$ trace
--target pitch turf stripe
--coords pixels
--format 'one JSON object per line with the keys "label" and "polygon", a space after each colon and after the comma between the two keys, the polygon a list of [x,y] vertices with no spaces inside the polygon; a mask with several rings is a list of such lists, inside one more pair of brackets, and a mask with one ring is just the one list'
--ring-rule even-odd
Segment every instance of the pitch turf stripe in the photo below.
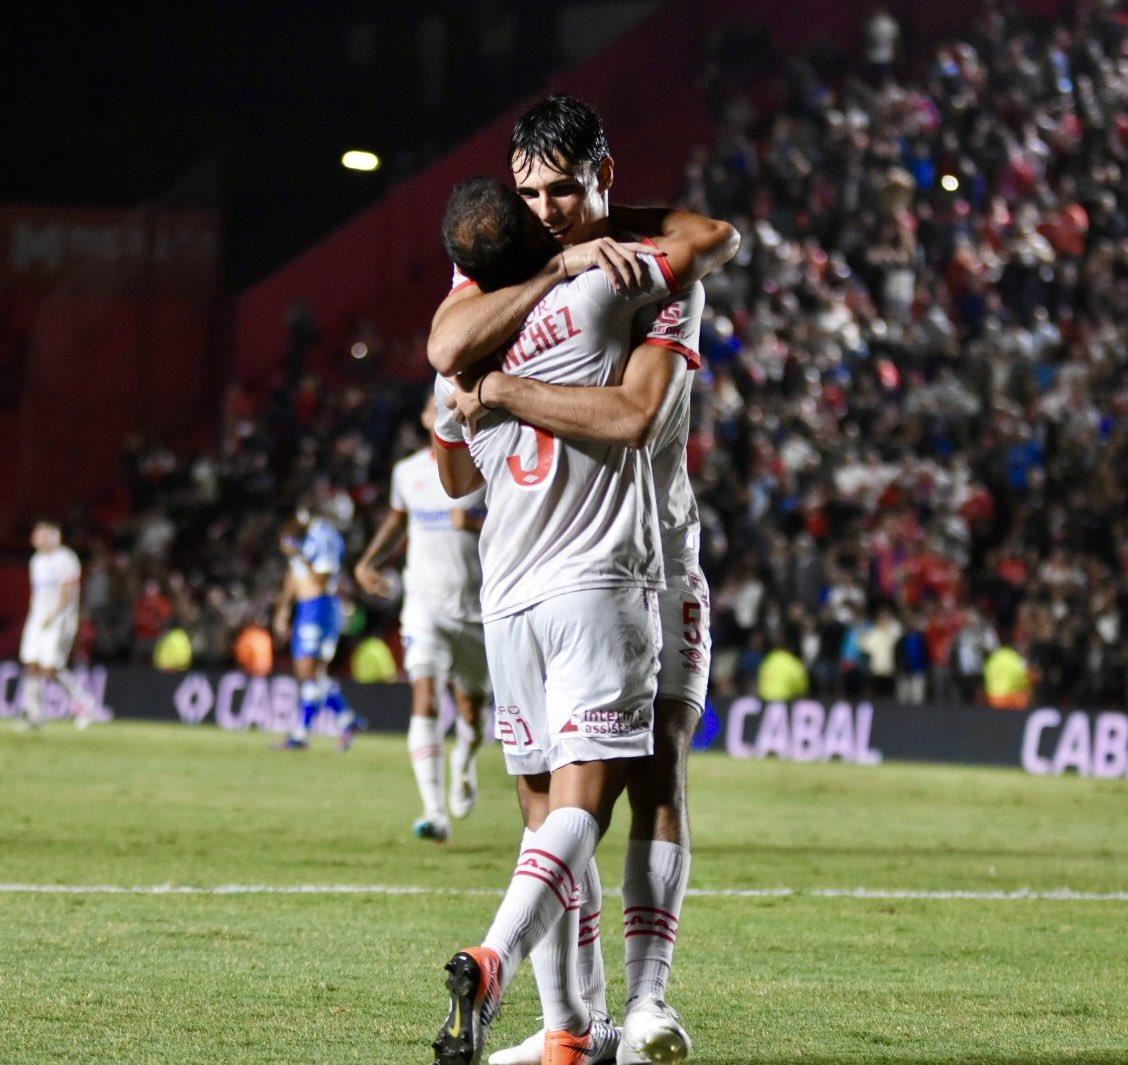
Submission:
{"label": "pitch turf stripe", "polygon": [[[484,888],[448,888],[424,886],[371,884],[312,884],[290,885],[234,884],[208,886],[190,885],[104,885],[0,883],[0,894],[113,895],[182,895],[205,896],[240,895],[368,895],[399,896],[501,897],[502,890]],[[1011,891],[916,890],[849,888],[804,889],[786,888],[759,889],[688,889],[688,896],[708,898],[817,898],[835,899],[946,901],[950,900],[997,901],[1128,902],[1128,891],[1088,892],[1064,888],[1047,891],[1023,889]],[[604,893],[609,896],[620,895],[619,890],[608,888]]]}

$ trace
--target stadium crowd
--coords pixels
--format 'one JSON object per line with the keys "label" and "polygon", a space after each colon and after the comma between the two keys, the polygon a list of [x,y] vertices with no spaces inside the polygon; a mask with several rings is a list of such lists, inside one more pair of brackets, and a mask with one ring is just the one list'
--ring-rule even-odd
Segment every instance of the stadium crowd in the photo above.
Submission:
{"label": "stadium crowd", "polygon": [[[963,37],[906,57],[900,26],[884,9],[871,16],[857,61],[823,53],[776,58],[757,32],[734,26],[714,38],[704,73],[717,136],[691,154],[680,200],[691,209],[734,221],[744,238],[738,259],[710,279],[689,455],[703,520],[703,561],[713,587],[714,690],[748,690],[768,652],[786,647],[803,661],[813,693],[947,700],[976,698],[986,658],[1000,644],[1015,647],[1032,667],[1040,698],[1097,706],[1128,702],[1128,272],[1128,33],[1114,3],[1079,4],[1073,21],[1048,24],[989,5]],[[189,631],[198,662],[226,662],[239,629],[265,617],[282,578],[276,530],[301,500],[326,510],[345,528],[355,558],[385,498],[391,463],[412,447],[422,387],[352,372],[329,378],[305,365],[300,314],[287,370],[261,405],[234,388],[226,402],[217,449],[187,457],[139,443],[126,458],[134,518],[113,542],[86,533],[88,642],[95,656],[145,655],[173,622]],[[384,631],[394,624],[395,604],[360,603],[352,631]]]}

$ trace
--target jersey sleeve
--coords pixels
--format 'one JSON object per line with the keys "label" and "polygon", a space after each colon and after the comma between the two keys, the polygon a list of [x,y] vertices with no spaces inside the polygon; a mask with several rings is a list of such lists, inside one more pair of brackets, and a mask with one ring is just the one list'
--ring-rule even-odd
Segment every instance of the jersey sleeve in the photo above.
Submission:
{"label": "jersey sleeve", "polygon": [[392,509],[405,514],[408,510],[408,506],[402,488],[402,467],[398,462],[393,468],[391,480],[390,495],[390,504]]}
{"label": "jersey sleeve", "polygon": [[684,357],[690,370],[700,369],[701,359],[699,352],[701,321],[705,300],[704,286],[698,282],[673,297],[657,304],[647,306],[636,314],[632,336],[635,344],[647,344],[669,348]]}
{"label": "jersey sleeve", "polygon": [[448,407],[446,401],[453,392],[453,386],[444,376],[436,374],[434,390],[436,409],[436,415],[433,433],[436,444],[447,449],[467,446],[463,428],[455,419],[454,410]]}
{"label": "jersey sleeve", "polygon": [[80,581],[81,573],[81,565],[77,556],[74,552],[68,550],[61,560],[59,577],[63,584],[75,584]]}
{"label": "jersey sleeve", "polygon": [[451,292],[456,292],[477,284],[456,266],[452,264],[452,275]]}

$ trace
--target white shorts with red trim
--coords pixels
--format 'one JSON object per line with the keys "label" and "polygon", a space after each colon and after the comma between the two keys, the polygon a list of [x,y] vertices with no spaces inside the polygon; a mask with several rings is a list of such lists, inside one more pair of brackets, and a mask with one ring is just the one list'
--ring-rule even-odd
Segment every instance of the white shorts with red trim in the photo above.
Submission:
{"label": "white shorts with red trim", "polygon": [[656,694],[660,639],[657,594],[634,586],[570,592],[485,624],[486,649],[496,708],[496,734],[502,745],[510,775],[541,774],[574,762],[648,756],[653,750],[653,702]]}
{"label": "white shorts with red trim", "polygon": [[57,620],[49,625],[43,626],[33,619],[29,618],[23,630],[19,652],[20,662],[25,665],[35,665],[45,669],[62,669],[66,666],[77,633],[78,623],[77,618]]}
{"label": "white shorts with red trim", "polygon": [[481,623],[440,617],[429,611],[413,607],[408,603],[401,616],[401,636],[404,648],[404,667],[411,680],[429,677],[453,682],[466,693],[479,695],[487,692],[490,686],[486,660],[484,631]]}
{"label": "white shorts with red trim", "polygon": [[662,630],[662,645],[657,695],[659,699],[676,700],[692,706],[701,714],[704,709],[711,663],[710,602],[708,584],[700,568],[695,567],[686,571],[667,574],[667,589],[658,595]]}

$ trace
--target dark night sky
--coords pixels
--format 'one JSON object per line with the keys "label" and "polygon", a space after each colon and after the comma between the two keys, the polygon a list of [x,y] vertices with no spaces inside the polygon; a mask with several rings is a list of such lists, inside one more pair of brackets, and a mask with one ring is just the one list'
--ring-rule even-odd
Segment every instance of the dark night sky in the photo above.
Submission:
{"label": "dark night sky", "polygon": [[[535,92],[561,60],[559,5],[507,4],[489,1],[308,4],[287,8],[259,3],[126,5],[33,3],[6,17],[0,47],[2,139],[0,153],[0,203],[132,206],[149,198],[221,208],[226,226],[225,287],[235,290],[258,278],[376,198],[389,182],[412,171],[457,139],[484,124],[516,97]],[[378,152],[386,164],[375,175],[345,171],[338,162],[343,149],[365,147]]]}

